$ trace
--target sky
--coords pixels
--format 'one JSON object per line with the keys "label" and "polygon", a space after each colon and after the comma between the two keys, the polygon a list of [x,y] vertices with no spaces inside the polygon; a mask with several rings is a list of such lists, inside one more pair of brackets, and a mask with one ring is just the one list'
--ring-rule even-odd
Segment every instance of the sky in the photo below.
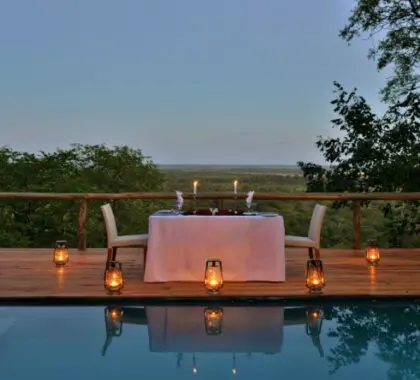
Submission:
{"label": "sky", "polygon": [[384,75],[377,72],[374,62],[367,60],[367,51],[376,41],[360,39],[350,46],[338,37],[339,30],[344,26],[355,2],[351,0],[211,0],[15,0],[0,2],[0,144],[27,151],[52,150],[74,143],[90,144],[125,145],[140,149],[159,164],[294,164],[299,160],[323,163],[323,159],[315,146],[316,137],[336,135],[329,121],[333,116],[331,104],[333,81],[338,81],[349,90],[357,87],[376,111],[382,110],[378,94],[385,81]]}

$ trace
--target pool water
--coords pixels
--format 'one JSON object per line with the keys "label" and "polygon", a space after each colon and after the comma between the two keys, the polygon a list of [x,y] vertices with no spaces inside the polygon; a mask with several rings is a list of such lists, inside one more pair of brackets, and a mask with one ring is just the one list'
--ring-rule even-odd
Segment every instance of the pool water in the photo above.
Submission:
{"label": "pool water", "polygon": [[81,379],[219,379],[333,379],[341,380],[357,378],[373,380],[420,379],[420,307],[416,305],[376,304],[353,305],[237,307],[228,306],[214,307],[192,306],[100,307],[0,307],[0,358],[1,378],[6,380],[33,379]]}

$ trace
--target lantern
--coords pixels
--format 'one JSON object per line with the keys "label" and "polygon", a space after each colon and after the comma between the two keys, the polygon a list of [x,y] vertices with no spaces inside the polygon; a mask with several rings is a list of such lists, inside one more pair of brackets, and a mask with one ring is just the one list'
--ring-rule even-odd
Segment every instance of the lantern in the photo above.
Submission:
{"label": "lantern", "polygon": [[69,253],[68,244],[66,240],[59,240],[55,242],[55,243],[53,255],[53,261],[57,267],[62,267],[66,265],[69,261]]}
{"label": "lantern", "polygon": [[122,268],[122,264],[116,261],[107,261],[104,276],[104,287],[111,293],[119,293],[123,289],[124,285],[124,278]]}
{"label": "lantern", "polygon": [[117,337],[122,335],[123,321],[123,309],[114,307],[106,307],[105,310],[105,320],[106,332],[107,336]]}
{"label": "lantern", "polygon": [[320,292],[325,285],[325,280],[322,261],[314,259],[307,260],[306,273],[306,287],[312,292]]}
{"label": "lantern", "polygon": [[324,314],[323,310],[319,308],[315,307],[308,307],[306,311],[306,334],[309,336],[319,336],[321,332]]}
{"label": "lantern", "polygon": [[222,332],[223,310],[222,308],[206,308],[204,311],[204,316],[205,330],[207,335],[220,335]]}
{"label": "lantern", "polygon": [[222,262],[219,260],[213,259],[206,261],[206,267],[205,272],[204,285],[208,292],[212,294],[217,294],[223,286],[223,277]]}
{"label": "lantern", "polygon": [[379,244],[375,241],[373,240],[369,242],[367,247],[366,248],[366,260],[368,261],[369,265],[375,266],[379,264],[380,260],[380,249]]}

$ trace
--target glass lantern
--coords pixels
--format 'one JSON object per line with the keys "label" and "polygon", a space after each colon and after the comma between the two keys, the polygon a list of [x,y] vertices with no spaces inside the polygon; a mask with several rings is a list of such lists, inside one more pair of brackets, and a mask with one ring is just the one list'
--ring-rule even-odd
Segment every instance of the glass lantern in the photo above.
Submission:
{"label": "glass lantern", "polygon": [[324,313],[322,309],[317,307],[307,307],[306,314],[306,334],[309,336],[319,336],[321,332],[322,328]]}
{"label": "glass lantern", "polygon": [[205,330],[207,335],[220,335],[222,332],[223,310],[222,308],[206,308],[204,311],[204,316]]}
{"label": "glass lantern", "polygon": [[123,325],[123,315],[124,313],[122,308],[112,307],[106,307],[105,310],[105,320],[106,332],[107,336],[117,337],[122,335]]}
{"label": "glass lantern", "polygon": [[210,294],[218,294],[223,286],[223,276],[222,261],[215,259],[207,260],[205,270],[204,285]]}
{"label": "glass lantern", "polygon": [[125,282],[121,263],[117,261],[107,261],[104,276],[104,287],[111,293],[120,293],[124,286]]}
{"label": "glass lantern", "polygon": [[62,267],[66,265],[69,261],[69,253],[68,242],[65,240],[59,240],[55,242],[53,253],[53,260],[54,264],[58,267]]}
{"label": "glass lantern", "polygon": [[380,247],[377,241],[373,240],[369,241],[367,246],[366,249],[366,259],[370,266],[376,266],[379,264],[380,260]]}
{"label": "glass lantern", "polygon": [[322,290],[325,285],[325,280],[322,261],[314,259],[307,260],[306,271],[306,286],[310,292],[318,292],[322,291]]}

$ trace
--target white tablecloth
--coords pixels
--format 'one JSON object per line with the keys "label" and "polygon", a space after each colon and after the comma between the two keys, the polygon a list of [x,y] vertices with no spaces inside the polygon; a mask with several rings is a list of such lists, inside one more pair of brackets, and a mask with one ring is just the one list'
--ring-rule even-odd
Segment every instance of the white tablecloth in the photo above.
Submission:
{"label": "white tablecloth", "polygon": [[207,335],[205,328],[203,307],[146,307],[149,335],[149,349],[153,352],[246,352],[274,353],[281,352],[283,341],[283,331],[284,311],[283,307],[229,307],[223,308],[223,316],[221,324],[221,335]]}
{"label": "white tablecloth", "polygon": [[194,281],[203,281],[206,259],[218,259],[222,260],[224,281],[261,281],[280,282],[285,281],[284,219],[280,216],[269,217],[259,216],[163,216],[152,215],[149,220],[149,238],[145,277],[145,282]]}

